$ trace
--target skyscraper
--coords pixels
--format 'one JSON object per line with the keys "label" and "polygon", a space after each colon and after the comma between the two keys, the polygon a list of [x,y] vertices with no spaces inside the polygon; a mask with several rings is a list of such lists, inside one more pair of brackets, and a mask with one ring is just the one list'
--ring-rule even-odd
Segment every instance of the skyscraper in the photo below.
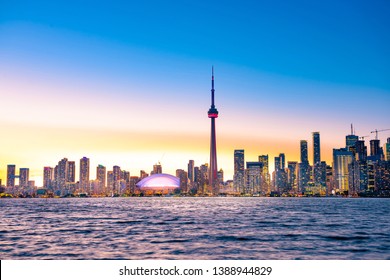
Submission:
{"label": "skyscraper", "polygon": [[356,135],[354,135],[353,127],[351,123],[351,134],[346,136],[346,149],[349,150],[354,148],[352,147],[356,147],[356,143],[359,139],[360,138]]}
{"label": "skyscraper", "polygon": [[379,156],[380,154],[380,140],[378,139],[373,139],[371,140],[370,141],[370,156]]}
{"label": "skyscraper", "polygon": [[67,183],[68,182],[74,183],[75,181],[75,162],[73,161],[68,161],[67,179]]}
{"label": "skyscraper", "polygon": [[194,181],[194,160],[189,160],[188,167],[188,178],[190,181],[190,183],[193,183]]}
{"label": "skyscraper", "polygon": [[300,143],[300,155],[301,161],[298,165],[299,168],[298,173],[298,189],[299,193],[303,193],[305,190],[310,180],[310,168],[308,160],[308,148],[307,141],[305,140],[301,140]]}
{"label": "skyscraper", "polygon": [[96,171],[96,180],[100,181],[99,182],[100,188],[104,194],[106,190],[106,167],[102,165],[98,165]]}
{"label": "skyscraper", "polygon": [[268,155],[260,155],[259,158],[259,162],[263,163],[263,174],[262,191],[265,193],[263,194],[270,193],[270,179],[269,168],[269,164]]}
{"label": "skyscraper", "polygon": [[43,187],[47,189],[47,188],[52,187],[52,185],[54,178],[54,169],[51,167],[44,167],[43,183]]}
{"label": "skyscraper", "polygon": [[313,165],[314,165],[321,162],[320,149],[320,133],[318,132],[314,132],[312,133],[313,137]]}
{"label": "skyscraper", "polygon": [[261,177],[263,165],[262,163],[257,161],[258,162],[246,162],[245,179],[245,187],[243,193],[246,194],[259,194],[261,191],[261,184],[262,182]]}
{"label": "skyscraper", "polygon": [[212,67],[212,78],[211,101],[211,106],[208,112],[208,117],[211,118],[211,127],[210,150],[210,155],[209,178],[209,182],[210,190],[213,195],[217,195],[219,191],[219,185],[217,171],[218,173],[217,164],[216,137],[215,124],[215,120],[218,116],[218,112],[214,104],[214,72]]}
{"label": "skyscraper", "polygon": [[348,193],[349,187],[349,164],[351,164],[353,160],[353,154],[352,152],[347,150],[348,149],[333,149],[333,172],[335,181],[335,185],[336,189],[337,190],[341,193]]}
{"label": "skyscraper", "polygon": [[6,186],[9,187],[15,187],[15,172],[16,166],[14,165],[7,165],[7,179]]}
{"label": "skyscraper", "polygon": [[56,177],[57,187],[57,191],[56,195],[60,195],[61,193],[65,188],[67,179],[68,169],[68,160],[67,158],[63,158],[63,159],[59,161],[57,167],[57,171],[55,175]]}
{"label": "skyscraper", "polygon": [[160,163],[153,165],[153,172],[152,170],[151,174],[161,174],[162,172],[162,167]]}
{"label": "skyscraper", "polygon": [[80,175],[79,180],[80,188],[83,192],[87,192],[88,191],[89,181],[89,158],[85,157],[84,157],[80,159]]}
{"label": "skyscraper", "polygon": [[28,186],[29,176],[29,168],[20,168],[19,171],[19,187],[24,188]]}
{"label": "skyscraper", "polygon": [[188,173],[182,169],[177,169],[176,172],[176,178],[177,176],[180,180],[180,189],[182,193],[187,193],[188,191]]}
{"label": "skyscraper", "polygon": [[384,150],[385,156],[387,161],[390,161],[390,137],[387,138],[387,144],[386,142],[384,146]]}
{"label": "skyscraper", "polygon": [[294,161],[289,161],[288,164],[288,177],[287,175],[288,181],[288,188],[289,192],[291,190],[295,193],[299,192],[298,191],[298,180],[297,182],[298,174],[298,169],[297,167],[298,163]]}
{"label": "skyscraper", "polygon": [[320,141],[320,133],[318,132],[313,132],[313,180],[315,185],[325,187],[326,185],[326,164],[325,162],[321,162]]}
{"label": "skyscraper", "polygon": [[307,163],[308,161],[308,145],[306,140],[301,140],[300,143],[300,153],[301,163]]}
{"label": "skyscraper", "polygon": [[238,192],[242,192],[244,187],[244,177],[245,167],[244,150],[242,149],[236,149],[238,150],[234,150],[234,169],[233,184],[234,190]]}

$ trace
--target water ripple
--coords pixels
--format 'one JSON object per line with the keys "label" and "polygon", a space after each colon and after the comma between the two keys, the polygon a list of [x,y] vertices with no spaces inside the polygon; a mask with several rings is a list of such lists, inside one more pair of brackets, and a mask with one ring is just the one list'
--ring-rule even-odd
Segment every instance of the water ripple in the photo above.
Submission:
{"label": "water ripple", "polygon": [[0,200],[0,249],[0,259],[390,259],[390,199],[268,198],[92,198],[69,199],[18,199]]}

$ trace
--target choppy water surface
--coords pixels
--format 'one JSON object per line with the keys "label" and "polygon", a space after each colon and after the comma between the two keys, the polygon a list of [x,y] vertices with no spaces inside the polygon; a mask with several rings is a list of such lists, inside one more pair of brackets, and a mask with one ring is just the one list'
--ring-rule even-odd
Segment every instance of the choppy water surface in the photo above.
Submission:
{"label": "choppy water surface", "polygon": [[390,199],[268,198],[152,198],[96,198],[44,199],[0,199],[0,259],[6,259],[390,259]]}

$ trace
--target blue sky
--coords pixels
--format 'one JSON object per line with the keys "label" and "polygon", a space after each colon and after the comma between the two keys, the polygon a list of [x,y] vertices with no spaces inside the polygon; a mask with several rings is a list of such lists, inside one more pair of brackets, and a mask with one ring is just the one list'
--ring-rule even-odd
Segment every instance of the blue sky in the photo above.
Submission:
{"label": "blue sky", "polygon": [[[230,177],[233,165],[232,155],[235,148],[246,148],[247,160],[256,160],[259,154],[268,154],[272,157],[284,151],[288,160],[299,160],[299,139],[311,139],[311,132],[320,130],[323,157],[331,165],[331,149],[344,146],[344,139],[353,121],[358,135],[366,135],[375,129],[390,128],[390,31],[390,3],[386,1],[106,1],[35,1],[2,0],[0,4],[0,93],[3,108],[0,113],[3,134],[18,138],[25,125],[40,131],[51,129],[58,135],[67,129],[100,129],[104,135],[110,128],[134,146],[121,146],[122,151],[143,150],[126,133],[138,132],[138,138],[150,137],[155,131],[166,137],[173,135],[189,136],[179,141],[204,143],[204,150],[181,152],[182,158],[161,145],[152,148],[159,156],[139,167],[137,162],[131,162],[131,167],[148,170],[164,153],[170,174],[177,168],[185,168],[188,159],[193,158],[198,165],[208,161],[209,121],[206,114],[209,106],[211,64],[215,66],[216,86],[216,105],[220,113],[217,123],[220,165]],[[0,156],[19,165],[28,165],[31,160],[23,158],[27,150],[40,154],[45,139],[40,139],[33,145],[0,151]],[[57,145],[56,159],[48,156],[35,164],[38,166],[49,165],[72,152],[76,147]],[[92,158],[100,152],[90,149],[87,155]],[[385,132],[380,135],[383,144],[389,133]],[[105,151],[101,157],[109,158],[110,150]],[[80,152],[71,154],[77,157],[86,156]],[[107,165],[117,164],[107,159]],[[86,136],[81,141],[92,141]],[[3,147],[11,143],[0,142]],[[118,160],[119,154],[112,158]]]}

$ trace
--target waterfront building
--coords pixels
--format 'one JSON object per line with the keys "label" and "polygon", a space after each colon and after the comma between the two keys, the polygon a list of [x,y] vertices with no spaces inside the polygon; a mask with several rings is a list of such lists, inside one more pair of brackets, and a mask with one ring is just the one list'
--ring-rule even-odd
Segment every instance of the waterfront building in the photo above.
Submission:
{"label": "waterfront building", "polygon": [[377,157],[378,161],[381,157],[380,140],[378,139],[373,139],[371,140],[370,141],[370,156],[372,156]]}
{"label": "waterfront building", "polygon": [[107,171],[107,194],[110,195],[114,195],[115,193],[114,182],[114,178],[113,171]]}
{"label": "waterfront building", "polygon": [[143,179],[149,176],[150,175],[143,170],[140,170],[140,179]]}
{"label": "waterfront building", "polygon": [[236,192],[243,192],[244,190],[244,184],[245,180],[244,176],[245,168],[245,161],[244,150],[242,149],[237,149],[235,150],[234,151],[234,170],[233,183],[233,187]]}
{"label": "waterfront building", "polygon": [[19,188],[26,188],[28,186],[29,176],[29,168],[20,168],[19,171]]}
{"label": "waterfront building", "polygon": [[288,161],[287,167],[288,175],[287,173],[288,183],[288,191],[291,191],[296,194],[297,192],[298,194],[298,162],[294,161]]}
{"label": "waterfront building", "polygon": [[308,145],[306,140],[301,140],[300,143],[300,162],[303,163],[308,163]]}
{"label": "waterfront building", "polygon": [[387,143],[385,143],[384,147],[385,159],[388,161],[390,161],[390,137],[387,138]]}
{"label": "waterfront building", "polygon": [[333,172],[335,180],[336,190],[336,192],[338,192],[342,194],[348,194],[349,188],[349,165],[352,163],[353,159],[353,153],[345,148],[340,148],[342,149],[333,149]]}
{"label": "waterfront building", "polygon": [[180,178],[176,177],[169,174],[165,174],[154,174],[143,179],[136,184],[139,191],[147,195],[161,194],[162,195],[169,194],[175,191],[180,188]]}
{"label": "waterfront building", "polygon": [[54,179],[54,169],[51,167],[44,167],[43,176],[43,188],[48,189],[52,188],[53,183]]}
{"label": "waterfront building", "polygon": [[55,195],[59,196],[62,195],[66,187],[67,178],[68,170],[68,160],[67,158],[63,158],[63,159],[59,161],[57,166],[56,167],[55,173],[57,186],[55,190]]}
{"label": "waterfront building", "polygon": [[103,192],[100,194],[106,193],[106,167],[102,165],[98,165],[96,171],[96,181],[100,182],[99,183],[98,189],[99,189]]}
{"label": "waterfront building", "polygon": [[261,187],[262,183],[262,173],[263,165],[261,162],[255,161],[257,162],[246,162],[245,179],[245,187],[243,193],[249,195],[258,194],[262,193]]}
{"label": "waterfront building", "polygon": [[180,189],[182,193],[188,193],[188,173],[182,169],[177,169],[176,172],[176,177],[178,177],[180,181]]}
{"label": "waterfront building", "polygon": [[75,178],[75,172],[76,174],[75,167],[75,161],[68,161],[67,179],[67,182],[74,183],[76,179]]}
{"label": "waterfront building", "polygon": [[16,166],[11,164],[9,165],[7,165],[7,179],[6,186],[9,188],[13,189],[15,186],[15,174]]}
{"label": "waterfront building", "polygon": [[81,192],[88,192],[89,190],[89,185],[90,167],[89,158],[85,157],[84,157],[80,159],[80,170],[79,183],[79,187]]}
{"label": "waterfront building", "polygon": [[194,175],[194,160],[189,160],[187,171],[188,173],[188,178],[191,184],[193,183],[195,178]]}
{"label": "waterfront building", "polygon": [[122,174],[121,169],[119,166],[113,166],[113,193],[115,194],[119,194],[121,193],[120,188],[120,182],[122,178],[121,177]]}
{"label": "waterfront building", "polygon": [[269,170],[269,163],[268,154],[266,155],[260,155],[258,159],[263,165],[263,171],[262,176],[263,180],[262,184],[262,188],[266,194],[271,192],[270,187],[271,180]]}
{"label": "waterfront building", "polygon": [[201,194],[209,194],[208,191],[207,186],[209,186],[208,180],[209,172],[209,168],[207,162],[199,167],[199,184],[198,193]]}
{"label": "waterfront building", "polygon": [[318,132],[314,132],[312,133],[313,139],[313,165],[314,165],[321,162],[320,144],[320,133]]}
{"label": "waterfront building", "polygon": [[161,174],[162,172],[162,167],[160,163],[153,165],[153,172],[152,170],[151,175],[156,174]]}

